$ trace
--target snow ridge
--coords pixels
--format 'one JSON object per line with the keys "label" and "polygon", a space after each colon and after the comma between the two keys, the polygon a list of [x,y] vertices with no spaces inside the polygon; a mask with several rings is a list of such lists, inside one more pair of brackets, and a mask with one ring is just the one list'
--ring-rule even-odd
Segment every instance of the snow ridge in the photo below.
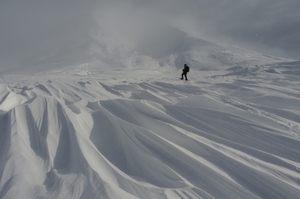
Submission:
{"label": "snow ridge", "polygon": [[300,67],[298,62],[252,66],[246,70],[240,67],[234,67],[218,72],[219,76],[209,71],[193,71],[190,75],[191,82],[183,82],[173,77],[180,74],[179,70],[165,72],[140,70],[92,71],[85,73],[71,70],[40,74],[36,76],[9,76],[1,78],[0,93],[0,123],[1,127],[0,152],[0,198],[173,198],[279,198],[298,198],[300,191],[299,179],[300,133],[300,92],[295,82],[300,77],[290,72]]}

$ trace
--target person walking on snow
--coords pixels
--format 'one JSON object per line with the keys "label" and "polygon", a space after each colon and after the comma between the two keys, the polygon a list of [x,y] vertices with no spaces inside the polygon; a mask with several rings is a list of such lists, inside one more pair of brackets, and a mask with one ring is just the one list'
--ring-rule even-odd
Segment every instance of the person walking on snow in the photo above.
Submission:
{"label": "person walking on snow", "polygon": [[187,64],[184,64],[184,68],[182,70],[181,80],[183,80],[183,76],[185,76],[185,80],[187,81],[188,80],[187,77],[187,73],[189,72],[190,68]]}

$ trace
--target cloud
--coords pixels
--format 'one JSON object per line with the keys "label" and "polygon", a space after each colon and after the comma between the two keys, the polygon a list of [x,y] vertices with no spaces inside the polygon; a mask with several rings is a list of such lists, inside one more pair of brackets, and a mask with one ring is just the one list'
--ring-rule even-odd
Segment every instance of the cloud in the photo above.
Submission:
{"label": "cloud", "polygon": [[176,0],[146,1],[136,0],[120,1],[117,0],[103,3],[100,12],[100,16],[101,25],[112,32],[117,33],[119,37],[133,43],[145,40],[153,41],[155,34],[158,41],[160,36],[166,38],[165,26],[172,26],[177,28],[192,36],[236,45],[266,53],[275,54],[281,56],[300,58],[297,54],[300,50],[300,2],[296,0],[288,0],[284,1],[278,0],[225,0],[221,1],[213,0],[192,0],[182,1]]}
{"label": "cloud", "polygon": [[118,42],[130,50],[137,48],[144,52],[148,51],[144,47],[152,45],[151,55],[156,47],[161,50],[163,42],[170,38],[176,39],[179,35],[184,34],[219,42],[223,42],[257,50],[262,52],[300,59],[299,55],[300,49],[300,2],[296,0],[222,0],[188,0],[184,1],[178,0],[115,0],[57,1],[59,0],[48,1],[44,0],[38,1],[29,0],[25,2],[20,0],[2,0],[0,4],[0,68],[8,69],[34,57],[35,59],[41,54],[54,54],[63,48],[88,39],[92,31],[96,29],[114,38]]}
{"label": "cloud", "polygon": [[62,47],[81,39],[87,35],[88,24],[90,20],[90,14],[92,7],[92,1],[85,5],[76,0],[72,3],[60,2],[55,0],[53,1],[22,1],[17,0],[7,1],[5,0],[0,2],[0,68],[7,70],[24,64],[33,58],[36,59],[43,54],[50,54]]}
{"label": "cloud", "polygon": [[[297,11],[300,7],[300,2],[292,0],[286,1],[273,1],[268,0],[264,1],[245,1],[230,8],[224,8],[225,12],[218,12],[220,16],[221,20],[219,21],[215,19],[211,21],[212,25],[208,28],[210,34],[221,39],[227,38],[230,42],[266,52],[272,53],[272,50],[277,49],[278,55],[294,57],[295,52],[300,52],[300,13]],[[295,56],[299,59],[300,57]]]}

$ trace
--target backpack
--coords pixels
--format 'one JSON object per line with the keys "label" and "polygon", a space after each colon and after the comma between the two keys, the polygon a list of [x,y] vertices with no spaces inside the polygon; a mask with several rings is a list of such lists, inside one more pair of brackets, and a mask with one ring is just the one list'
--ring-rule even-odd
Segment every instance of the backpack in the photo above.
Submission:
{"label": "backpack", "polygon": [[188,72],[189,72],[190,68],[187,64],[185,67],[185,71]]}

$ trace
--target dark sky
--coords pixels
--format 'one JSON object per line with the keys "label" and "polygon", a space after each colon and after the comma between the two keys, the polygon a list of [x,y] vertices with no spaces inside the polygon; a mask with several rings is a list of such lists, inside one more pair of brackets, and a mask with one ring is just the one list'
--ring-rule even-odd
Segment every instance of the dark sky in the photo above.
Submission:
{"label": "dark sky", "polygon": [[[231,44],[258,51],[267,54],[291,58],[300,59],[300,0],[294,0],[177,0],[87,0],[83,1],[75,0],[36,0],[0,0],[0,68],[8,68],[16,66],[29,57],[37,56],[40,52],[51,53],[60,48],[85,39],[90,34],[90,30],[101,27],[101,31],[114,37],[129,48],[134,48],[137,43],[154,35],[159,36],[169,36],[164,34],[172,34],[163,31],[165,26],[173,26],[185,32],[189,35],[222,43]],[[99,27],[94,25],[96,21]]]}

